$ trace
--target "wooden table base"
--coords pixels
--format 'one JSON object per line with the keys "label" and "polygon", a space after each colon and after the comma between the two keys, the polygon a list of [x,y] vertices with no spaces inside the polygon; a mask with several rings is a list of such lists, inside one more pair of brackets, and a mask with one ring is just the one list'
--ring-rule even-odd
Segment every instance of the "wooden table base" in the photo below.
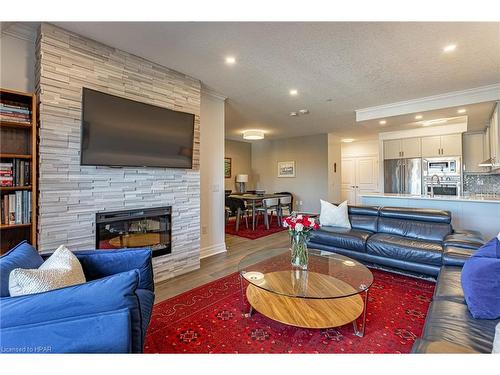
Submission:
{"label": "wooden table base", "polygon": [[326,328],[342,326],[355,321],[362,313],[364,309],[364,302],[360,295],[357,294],[349,297],[329,299],[311,299],[285,296],[276,294],[265,290],[251,284],[248,285],[246,293],[248,301],[253,308],[269,318],[282,323],[303,328]]}

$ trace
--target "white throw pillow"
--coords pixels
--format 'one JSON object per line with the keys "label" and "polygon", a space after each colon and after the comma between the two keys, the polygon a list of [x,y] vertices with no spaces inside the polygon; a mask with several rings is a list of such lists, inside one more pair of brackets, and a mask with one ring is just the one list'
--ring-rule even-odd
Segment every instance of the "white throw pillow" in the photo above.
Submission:
{"label": "white throw pillow", "polygon": [[11,271],[9,275],[9,292],[11,296],[17,296],[38,293],[52,290],[78,284],[85,283],[86,281],[81,265],[77,257],[62,244],[38,269],[25,269],[17,268]]}
{"label": "white throw pillow", "polygon": [[348,208],[347,201],[342,202],[339,206],[335,206],[335,205],[320,199],[321,203],[320,222],[321,226],[333,226],[345,228],[351,228],[348,213]]}
{"label": "white throw pillow", "polygon": [[500,324],[499,322],[496,326],[492,353],[495,354],[500,354]]}

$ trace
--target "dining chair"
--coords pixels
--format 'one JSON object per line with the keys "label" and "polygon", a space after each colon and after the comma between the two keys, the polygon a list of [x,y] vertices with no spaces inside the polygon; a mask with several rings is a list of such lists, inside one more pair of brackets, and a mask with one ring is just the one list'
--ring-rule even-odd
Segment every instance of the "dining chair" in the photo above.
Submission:
{"label": "dining chair", "polygon": [[[256,223],[258,227],[258,219],[260,214],[264,214],[264,221],[266,229],[269,230],[270,224],[272,221],[273,213],[275,213],[278,221],[279,226],[279,198],[268,198],[262,200],[262,206],[256,208]],[[269,214],[271,215],[271,219],[269,219]]]}
{"label": "dining chair", "polygon": [[238,232],[240,223],[242,216],[245,220],[246,228],[249,228],[248,222],[249,210],[243,200],[238,198],[226,197],[225,200],[225,204],[228,208],[236,217],[236,221],[235,228]]}
{"label": "dining chair", "polygon": [[287,210],[286,216],[292,215],[291,214],[293,210],[292,205],[292,197],[290,194],[289,196],[280,198],[279,201],[279,209],[278,214],[281,225],[283,220],[284,214],[284,210]]}

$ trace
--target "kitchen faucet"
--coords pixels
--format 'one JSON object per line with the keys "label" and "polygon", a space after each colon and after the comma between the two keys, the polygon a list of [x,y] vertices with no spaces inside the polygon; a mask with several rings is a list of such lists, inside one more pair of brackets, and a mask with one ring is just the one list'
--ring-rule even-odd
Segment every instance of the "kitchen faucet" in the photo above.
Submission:
{"label": "kitchen faucet", "polygon": [[438,184],[442,183],[440,181],[440,177],[436,174],[432,175],[432,176],[430,180],[431,184],[431,192],[430,196],[433,197],[434,197],[434,179],[436,176],[437,180],[437,184]]}

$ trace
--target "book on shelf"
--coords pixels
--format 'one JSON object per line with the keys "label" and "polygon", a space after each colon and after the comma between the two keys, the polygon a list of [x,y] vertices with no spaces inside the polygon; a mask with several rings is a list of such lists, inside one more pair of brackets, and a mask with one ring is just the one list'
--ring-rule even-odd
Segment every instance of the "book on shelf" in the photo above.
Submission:
{"label": "book on shelf", "polygon": [[29,107],[20,103],[13,102],[7,101],[2,101],[0,104],[0,121],[6,121],[13,122],[21,124],[31,124],[31,111]]}
{"label": "book on shelf", "polygon": [[7,225],[22,224],[29,224],[31,221],[31,191],[16,191],[15,194],[6,194],[2,196],[1,203],[1,224]]}
{"label": "book on shelf", "polygon": [[9,163],[0,163],[0,187],[25,186],[29,186],[31,183],[31,161],[28,161],[20,159],[13,159],[13,161]]}

